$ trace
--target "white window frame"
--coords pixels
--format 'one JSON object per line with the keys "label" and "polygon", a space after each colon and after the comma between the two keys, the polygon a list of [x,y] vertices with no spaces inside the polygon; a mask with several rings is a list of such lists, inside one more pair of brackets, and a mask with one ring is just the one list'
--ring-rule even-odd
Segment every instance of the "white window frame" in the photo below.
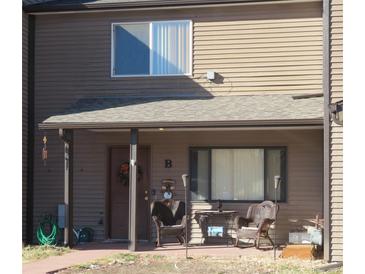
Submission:
{"label": "white window frame", "polygon": [[[162,20],[158,21],[141,21],[115,22],[111,24],[111,61],[110,74],[111,78],[123,78],[146,77],[175,77],[192,76],[193,64],[193,25],[192,20]],[[152,48],[152,23],[169,23],[169,22],[173,23],[180,22],[188,22],[189,24],[190,37],[190,41],[188,50],[190,51],[190,60],[189,71],[184,74],[151,74],[152,68],[152,58],[153,54],[151,54],[153,49]],[[115,74],[114,71],[115,64],[114,63],[114,26],[120,25],[124,25],[133,24],[149,24],[149,39],[150,59],[150,63],[149,74],[127,75],[123,75]]]}

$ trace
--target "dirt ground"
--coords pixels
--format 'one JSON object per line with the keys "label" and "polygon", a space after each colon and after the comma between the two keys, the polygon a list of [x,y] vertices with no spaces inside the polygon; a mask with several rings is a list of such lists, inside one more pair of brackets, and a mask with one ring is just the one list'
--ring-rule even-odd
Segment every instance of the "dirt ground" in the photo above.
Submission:
{"label": "dirt ground", "polygon": [[[195,273],[204,274],[243,273],[256,274],[283,273],[319,273],[318,268],[325,264],[321,261],[307,261],[291,259],[277,259],[275,262],[273,258],[261,257],[245,257],[241,256],[233,257],[195,256],[189,259],[182,256],[171,256],[151,255],[147,254],[139,255],[125,253],[123,254],[118,254],[99,260],[85,264],[72,267],[72,268],[59,272],[63,274],[90,273],[94,274],[99,273],[121,274],[164,273]],[[338,274],[342,273],[342,267],[325,272],[329,274]]]}

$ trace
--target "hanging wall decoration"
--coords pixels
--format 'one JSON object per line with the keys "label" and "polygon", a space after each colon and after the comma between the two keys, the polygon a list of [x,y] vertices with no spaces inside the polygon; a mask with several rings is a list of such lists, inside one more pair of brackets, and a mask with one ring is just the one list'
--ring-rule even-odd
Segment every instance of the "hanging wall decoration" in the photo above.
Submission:
{"label": "hanging wall decoration", "polygon": [[[124,162],[120,165],[119,173],[120,181],[123,185],[128,186],[129,184],[129,174],[130,166],[128,161]],[[137,181],[140,181],[143,175],[142,169],[138,164],[137,169]]]}
{"label": "hanging wall decoration", "polygon": [[47,137],[45,136],[44,135],[43,140],[42,156],[42,158],[44,165],[45,167],[46,165],[46,163],[48,158],[47,143]]}

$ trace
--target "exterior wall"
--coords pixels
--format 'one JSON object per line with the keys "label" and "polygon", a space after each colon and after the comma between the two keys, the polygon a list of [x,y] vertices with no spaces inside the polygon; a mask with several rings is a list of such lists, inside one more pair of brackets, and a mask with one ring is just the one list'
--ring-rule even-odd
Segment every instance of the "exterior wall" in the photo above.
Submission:
{"label": "exterior wall", "polygon": [[[343,175],[343,127],[332,122],[330,126],[330,204],[331,224],[330,229],[331,233],[330,237],[331,247],[330,254],[333,261],[343,261]],[[330,83],[330,102],[334,103],[343,99],[343,54],[342,50],[343,40],[343,5],[342,0],[331,0],[330,3]]]}
{"label": "exterior wall", "polygon": [[[63,202],[63,145],[56,131],[41,132],[36,125],[51,115],[58,113],[78,99],[87,96],[136,95],[218,94],[287,93],[311,93],[322,92],[322,9],[320,1],[315,3],[248,6],[244,7],[157,11],[46,15],[36,16],[35,53],[35,104],[34,183],[34,226],[38,225],[41,216],[48,211],[56,215],[56,205]],[[155,20],[168,19],[193,19],[193,76],[171,77],[110,78],[110,48],[111,22],[139,21],[147,19]],[[86,142],[80,141],[82,134],[77,132],[75,148],[75,225],[89,225],[95,228],[99,240],[104,234],[103,225],[94,224],[104,216],[105,148],[107,142],[127,143],[129,139],[103,139],[105,134],[90,133]],[[291,207],[301,211],[304,216],[313,217],[317,211],[321,211],[319,190],[312,194],[309,188],[305,192],[295,192],[292,197],[297,197],[299,202],[292,202]],[[175,171],[176,180],[180,181],[181,174],[186,171],[186,160],[183,155],[188,143],[183,142],[178,146],[167,145],[162,141],[154,140],[160,147],[160,157],[171,155],[171,151],[179,153],[180,169]],[[297,165],[293,176],[298,176],[298,189],[303,184],[315,183],[321,186],[321,181],[316,182],[317,171],[307,174],[308,169],[302,168]],[[298,155],[311,158],[307,152],[313,149],[305,144],[306,139],[294,134],[298,140],[291,139],[292,143],[299,142]],[[49,158],[45,167],[41,159],[42,135],[47,134]],[[214,70],[220,75],[217,83],[210,83],[203,78],[207,70]],[[158,183],[161,178],[170,174],[157,170],[153,182]],[[322,156],[319,154],[308,163],[319,161],[317,167],[320,174],[320,160]],[[282,210],[283,216],[289,216],[288,209],[284,206]],[[79,199],[82,191],[88,194],[87,198]],[[261,132],[253,139],[260,140]],[[247,205],[242,205],[242,211],[246,211]],[[317,149],[322,149],[318,142]],[[231,142],[242,142],[236,139]],[[293,134],[288,132],[288,138]],[[314,199],[316,203],[308,202]],[[268,143],[268,139],[261,142]]]}
{"label": "exterior wall", "polygon": [[25,241],[26,239],[26,222],[27,214],[26,216],[27,188],[27,177],[28,165],[27,161],[28,155],[28,16],[24,13],[22,13],[22,240]]}
{"label": "exterior wall", "polygon": [[[105,13],[49,15],[38,16],[36,24],[36,72],[37,108],[41,117],[45,118],[50,114],[49,107],[44,101],[53,98],[52,113],[59,111],[78,98],[85,96],[140,94],[171,94],[196,93],[200,94],[213,93],[261,93],[311,93],[322,92],[322,30],[321,7],[319,3],[288,5],[264,5],[229,8],[150,12]],[[193,76],[165,77],[110,78],[111,22],[138,21],[147,19],[157,20],[166,19],[192,19],[194,36],[193,51]],[[216,83],[210,83],[205,78],[206,70],[214,70],[220,75]]]}
{"label": "exterior wall", "polygon": [[[28,85],[29,80],[28,77],[28,63],[29,61],[28,50],[29,30],[28,32],[29,17],[26,13],[22,12],[22,240],[26,242],[27,216],[27,202],[28,180],[27,176],[29,168],[28,165],[28,147],[29,143],[28,128],[28,119],[29,101],[28,94],[29,96]],[[23,6],[43,2],[52,1],[50,0],[23,0],[22,2]]]}
{"label": "exterior wall", "polygon": [[[288,237],[288,230],[296,227],[290,225],[288,219],[299,219],[312,218],[318,213],[322,216],[322,171],[323,156],[322,130],[284,130],[282,131],[259,131],[205,132],[140,132],[140,144],[151,146],[151,192],[154,188],[159,193],[161,180],[165,178],[172,178],[177,182],[176,199],[184,200],[184,189],[182,184],[181,175],[189,171],[189,146],[287,146],[288,160],[288,190],[287,203],[280,204],[278,227],[278,239],[284,243]],[[106,188],[108,173],[107,161],[108,157],[108,147],[114,145],[129,145],[129,133],[115,132],[95,132],[80,130],[75,132],[74,157],[74,216],[75,226],[90,226],[96,231],[96,239],[105,239],[105,225],[108,221],[106,211]],[[39,177],[38,184],[39,191],[34,193],[38,195],[36,213],[47,211],[56,214],[57,203],[61,203],[63,194],[62,167],[58,163],[61,156],[55,150],[62,149],[62,145],[54,146],[59,139],[55,134],[48,137],[53,146],[47,166],[39,169],[43,175]],[[244,215],[250,203],[224,203],[224,208],[237,210]],[[200,230],[197,224],[193,220],[192,229],[192,242],[200,242]],[[193,202],[192,210],[209,208],[216,205],[203,202]],[[164,159],[171,159],[174,166],[170,169],[164,168]],[[151,199],[161,198],[159,194]]]}

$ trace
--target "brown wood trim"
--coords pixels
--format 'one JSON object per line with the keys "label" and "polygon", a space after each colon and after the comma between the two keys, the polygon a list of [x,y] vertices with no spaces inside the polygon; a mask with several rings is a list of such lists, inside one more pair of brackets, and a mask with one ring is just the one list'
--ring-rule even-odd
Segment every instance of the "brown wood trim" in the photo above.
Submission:
{"label": "brown wood trim", "polygon": [[[116,144],[114,145],[107,145],[106,148],[107,155],[106,156],[106,171],[105,204],[105,213],[106,219],[104,223],[104,234],[107,240],[111,238],[111,231],[110,233],[111,225],[111,195],[110,191],[111,187],[110,188],[111,176],[110,172],[111,158],[111,153],[112,149],[122,148],[129,149],[129,145],[124,145]],[[150,143],[145,145],[140,145],[139,148],[147,150],[148,172],[148,179],[149,183],[148,196],[149,200],[148,209],[148,216],[150,215],[151,209],[151,190],[152,166],[151,147]],[[147,237],[147,241],[151,241],[152,237],[151,223],[151,219],[148,217]]]}

